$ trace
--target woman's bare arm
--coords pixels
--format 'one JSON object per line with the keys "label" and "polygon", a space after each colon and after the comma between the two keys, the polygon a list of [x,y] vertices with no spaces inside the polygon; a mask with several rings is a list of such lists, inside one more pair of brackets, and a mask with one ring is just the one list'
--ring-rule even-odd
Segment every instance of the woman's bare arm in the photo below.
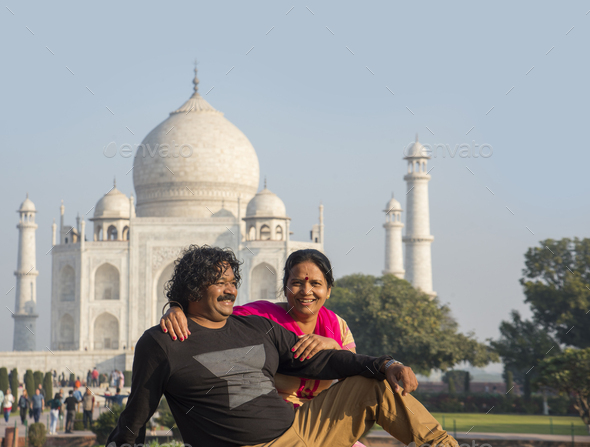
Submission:
{"label": "woman's bare arm", "polygon": [[168,333],[173,340],[180,339],[180,341],[186,340],[191,333],[188,329],[187,323],[187,319],[181,308],[177,307],[170,307],[166,313],[162,317],[160,321],[160,326],[164,333]]}

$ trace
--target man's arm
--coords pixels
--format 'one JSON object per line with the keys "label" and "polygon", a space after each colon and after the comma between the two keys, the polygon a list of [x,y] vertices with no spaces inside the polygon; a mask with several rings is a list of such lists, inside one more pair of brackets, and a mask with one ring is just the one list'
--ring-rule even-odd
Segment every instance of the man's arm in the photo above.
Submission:
{"label": "man's arm", "polygon": [[273,336],[275,344],[279,353],[280,361],[278,372],[287,375],[308,378],[326,380],[338,379],[356,375],[382,380],[387,377],[380,371],[381,365],[391,358],[390,356],[374,357],[352,353],[347,350],[325,350],[316,354],[310,359],[294,358],[293,346],[298,342],[298,336],[272,321],[267,320],[274,328],[268,333]]}
{"label": "man's arm", "polygon": [[106,447],[119,447],[125,444],[131,445],[144,444],[145,431],[144,426],[156,410],[168,379],[170,373],[168,360],[163,350],[150,334],[144,333],[136,345],[132,372],[132,387],[127,404],[119,419],[118,423],[106,442]]}

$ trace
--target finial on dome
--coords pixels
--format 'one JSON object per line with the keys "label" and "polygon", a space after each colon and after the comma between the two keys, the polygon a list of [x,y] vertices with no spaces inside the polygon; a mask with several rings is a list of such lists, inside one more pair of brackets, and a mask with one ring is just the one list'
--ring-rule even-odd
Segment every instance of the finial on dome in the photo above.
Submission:
{"label": "finial on dome", "polygon": [[195,76],[193,80],[194,88],[194,93],[198,94],[198,88],[199,80],[197,76],[197,63],[196,59],[194,65],[195,63],[194,70]]}
{"label": "finial on dome", "polygon": [[114,176],[113,184],[113,188],[116,188],[116,176]]}
{"label": "finial on dome", "polygon": [[222,199],[222,209],[226,208],[225,207],[225,199]]}
{"label": "finial on dome", "polygon": [[267,187],[267,179],[265,175],[264,184],[264,189],[268,188]]}
{"label": "finial on dome", "polygon": [[419,141],[418,134],[417,132],[416,134],[416,142],[418,142]]}
{"label": "finial on dome", "polygon": [[29,198],[29,194],[27,191],[26,196],[27,200]]}

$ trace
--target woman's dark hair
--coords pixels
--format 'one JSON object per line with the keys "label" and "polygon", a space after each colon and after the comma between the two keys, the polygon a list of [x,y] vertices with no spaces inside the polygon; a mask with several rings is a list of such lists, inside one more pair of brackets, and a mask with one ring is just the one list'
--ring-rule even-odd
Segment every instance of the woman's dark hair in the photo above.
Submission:
{"label": "woman's dark hair", "polygon": [[286,290],[290,274],[293,268],[297,265],[307,261],[313,262],[322,272],[327,283],[327,287],[329,288],[333,287],[334,281],[331,264],[328,258],[320,251],[313,249],[301,249],[303,250],[298,250],[290,254],[285,264],[283,278],[283,290]]}
{"label": "woman's dark hair", "polygon": [[61,395],[59,392],[56,392],[54,398],[55,399],[59,399]]}
{"label": "woman's dark hair", "polygon": [[174,271],[172,277],[166,284],[165,288],[168,301],[178,301],[182,306],[184,311],[187,310],[189,302],[199,300],[204,289],[216,282],[223,274],[223,264],[227,264],[233,271],[236,280],[239,287],[240,279],[240,264],[232,250],[228,248],[224,249],[217,247],[190,245],[175,262]]}

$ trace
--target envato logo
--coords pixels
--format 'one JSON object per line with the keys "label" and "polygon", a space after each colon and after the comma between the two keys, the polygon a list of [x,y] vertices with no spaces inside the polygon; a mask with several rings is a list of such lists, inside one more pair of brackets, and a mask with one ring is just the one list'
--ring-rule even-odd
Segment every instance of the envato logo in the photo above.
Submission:
{"label": "envato logo", "polygon": [[454,149],[448,144],[439,143],[431,145],[427,143],[422,145],[423,147],[419,154],[411,153],[411,149],[415,142],[410,143],[404,148],[403,153],[405,157],[412,155],[413,156],[419,156],[437,158],[440,154],[444,159],[448,154],[452,159],[457,155],[461,158],[490,158],[493,154],[493,147],[489,144],[476,144],[474,139],[471,144],[464,143],[462,144],[455,144]]}
{"label": "envato logo", "polygon": [[[474,440],[473,439],[471,443],[462,443],[457,445],[460,447],[492,447],[492,445],[487,443],[478,444],[480,443],[478,443]],[[419,445],[414,442],[413,442],[407,445],[407,447],[443,447],[443,444],[431,444],[427,443]]]}
{"label": "envato logo", "polygon": [[193,147],[189,144],[178,145],[173,139],[172,144],[157,144],[153,147],[149,144],[123,144],[119,146],[116,142],[112,141],[102,149],[105,157],[112,158],[118,154],[124,158],[131,158],[135,152],[144,157],[176,158],[180,157],[187,158],[191,157],[193,153]]}

